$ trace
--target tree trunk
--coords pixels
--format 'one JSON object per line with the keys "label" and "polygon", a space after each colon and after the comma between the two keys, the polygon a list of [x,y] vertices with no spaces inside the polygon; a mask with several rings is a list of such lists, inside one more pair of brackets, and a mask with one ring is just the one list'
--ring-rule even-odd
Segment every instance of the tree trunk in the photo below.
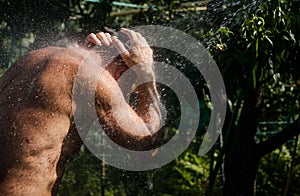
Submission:
{"label": "tree trunk", "polygon": [[261,109],[260,107],[261,99],[261,91],[251,91],[246,95],[244,104],[237,127],[236,131],[233,135],[232,141],[225,155],[225,185],[223,191],[224,195],[228,195],[232,196],[239,195],[254,195],[254,182],[258,167],[259,160],[260,158],[257,152],[257,147],[254,141],[254,137],[256,132],[257,127]]}

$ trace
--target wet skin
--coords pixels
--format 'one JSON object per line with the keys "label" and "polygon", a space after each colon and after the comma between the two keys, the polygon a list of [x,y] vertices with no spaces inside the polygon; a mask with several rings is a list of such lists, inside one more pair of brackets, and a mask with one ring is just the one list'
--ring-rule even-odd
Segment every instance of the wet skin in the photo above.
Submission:
{"label": "wet skin", "polygon": [[[0,79],[0,195],[55,195],[61,178],[63,174],[64,166],[69,157],[76,152],[81,144],[73,118],[74,113],[79,112],[80,108],[72,100],[74,79],[80,66],[84,67],[91,74],[79,76],[80,80],[83,84],[96,83],[96,90],[87,85],[82,85],[82,93],[95,91],[95,108],[99,121],[105,128],[105,132],[118,144],[124,147],[135,150],[149,150],[156,146],[161,117],[158,96],[155,84],[155,78],[152,66],[153,61],[152,52],[146,41],[139,33],[126,29],[121,29],[132,41],[132,48],[129,52],[116,37],[111,38],[103,35],[96,37],[106,45],[112,44],[120,53],[122,58],[104,67],[103,58],[91,50],[76,47],[66,48],[49,47],[30,52],[11,67]],[[141,85],[136,88],[138,107],[132,108],[125,100],[116,80],[125,69],[134,67],[136,80],[141,80],[145,77],[153,81]],[[96,39],[88,36],[89,41],[93,46]]]}

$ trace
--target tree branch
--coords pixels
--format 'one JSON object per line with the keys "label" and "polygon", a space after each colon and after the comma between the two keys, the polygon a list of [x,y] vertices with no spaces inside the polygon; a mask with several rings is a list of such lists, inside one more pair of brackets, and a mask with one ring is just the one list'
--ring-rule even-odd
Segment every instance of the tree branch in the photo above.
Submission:
{"label": "tree branch", "polygon": [[258,152],[260,157],[261,157],[269,153],[282,145],[295,136],[299,134],[300,134],[300,117],[291,124],[287,126],[281,131],[272,137],[268,140],[264,142],[259,143],[258,146]]}

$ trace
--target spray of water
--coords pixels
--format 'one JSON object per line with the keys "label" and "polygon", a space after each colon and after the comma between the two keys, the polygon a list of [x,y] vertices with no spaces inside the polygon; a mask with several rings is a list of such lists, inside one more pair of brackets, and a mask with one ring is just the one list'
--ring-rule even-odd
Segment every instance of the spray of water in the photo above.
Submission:
{"label": "spray of water", "polygon": [[[73,101],[82,109],[73,115],[79,133],[88,149],[97,157],[103,160],[104,156],[106,163],[115,167],[122,169],[134,171],[140,171],[154,169],[162,166],[170,162],[180,155],[189,145],[192,141],[195,135],[199,124],[200,114],[199,102],[196,91],[190,81],[181,71],[166,63],[160,62],[155,62],[156,81],[161,84],[165,85],[175,93],[179,102],[180,112],[180,121],[176,133],[174,136],[161,146],[157,148],[154,154],[153,150],[143,151],[136,151],[127,149],[120,146],[114,142],[105,134],[103,129],[97,120],[95,108],[95,92],[91,92],[82,99],[81,93],[77,92],[79,88],[80,77],[90,74],[85,67],[81,66],[74,81],[73,96]],[[226,93],[223,80],[219,70],[215,62],[209,55],[204,46],[194,38],[179,30],[169,27],[153,25],[133,27],[133,30],[141,33],[152,47],[168,49],[177,53],[189,60],[192,64],[202,75],[209,88],[212,106],[212,111],[208,127],[199,150],[199,155],[203,155],[207,153],[217,140],[224,122],[226,110]],[[118,81],[128,103],[130,98],[132,83],[123,81],[130,78],[130,68]],[[164,122],[168,112],[162,105],[163,117]],[[125,36],[118,38],[124,43],[128,42]],[[146,77],[143,81],[139,81],[138,85],[149,82]],[[109,54],[114,57],[120,55],[116,52]],[[96,90],[96,84],[90,84]],[[89,119],[85,116],[93,116]]]}

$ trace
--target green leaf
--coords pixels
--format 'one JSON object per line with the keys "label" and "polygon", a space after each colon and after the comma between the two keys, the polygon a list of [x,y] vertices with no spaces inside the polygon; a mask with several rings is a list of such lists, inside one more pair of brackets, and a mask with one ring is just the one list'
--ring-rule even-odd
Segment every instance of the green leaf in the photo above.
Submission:
{"label": "green leaf", "polygon": [[255,56],[258,57],[259,41],[260,40],[256,39],[255,48]]}
{"label": "green leaf", "polygon": [[251,41],[247,46],[247,50],[248,49],[251,47],[252,43]]}
{"label": "green leaf", "polygon": [[285,54],[286,50],[284,48],[280,54],[280,58],[284,60],[285,60]]}
{"label": "green leaf", "polygon": [[283,39],[289,41],[289,38],[285,35],[283,35]]}
{"label": "green leaf", "polygon": [[265,35],[264,37],[271,45],[272,47],[273,45],[273,43],[269,37]]}
{"label": "green leaf", "polygon": [[294,35],[291,31],[289,34],[294,44],[295,42],[296,44],[296,40]]}
{"label": "green leaf", "polygon": [[256,89],[257,83],[257,79],[256,75],[258,66],[258,63],[256,63],[252,71],[253,85],[254,89]]}

